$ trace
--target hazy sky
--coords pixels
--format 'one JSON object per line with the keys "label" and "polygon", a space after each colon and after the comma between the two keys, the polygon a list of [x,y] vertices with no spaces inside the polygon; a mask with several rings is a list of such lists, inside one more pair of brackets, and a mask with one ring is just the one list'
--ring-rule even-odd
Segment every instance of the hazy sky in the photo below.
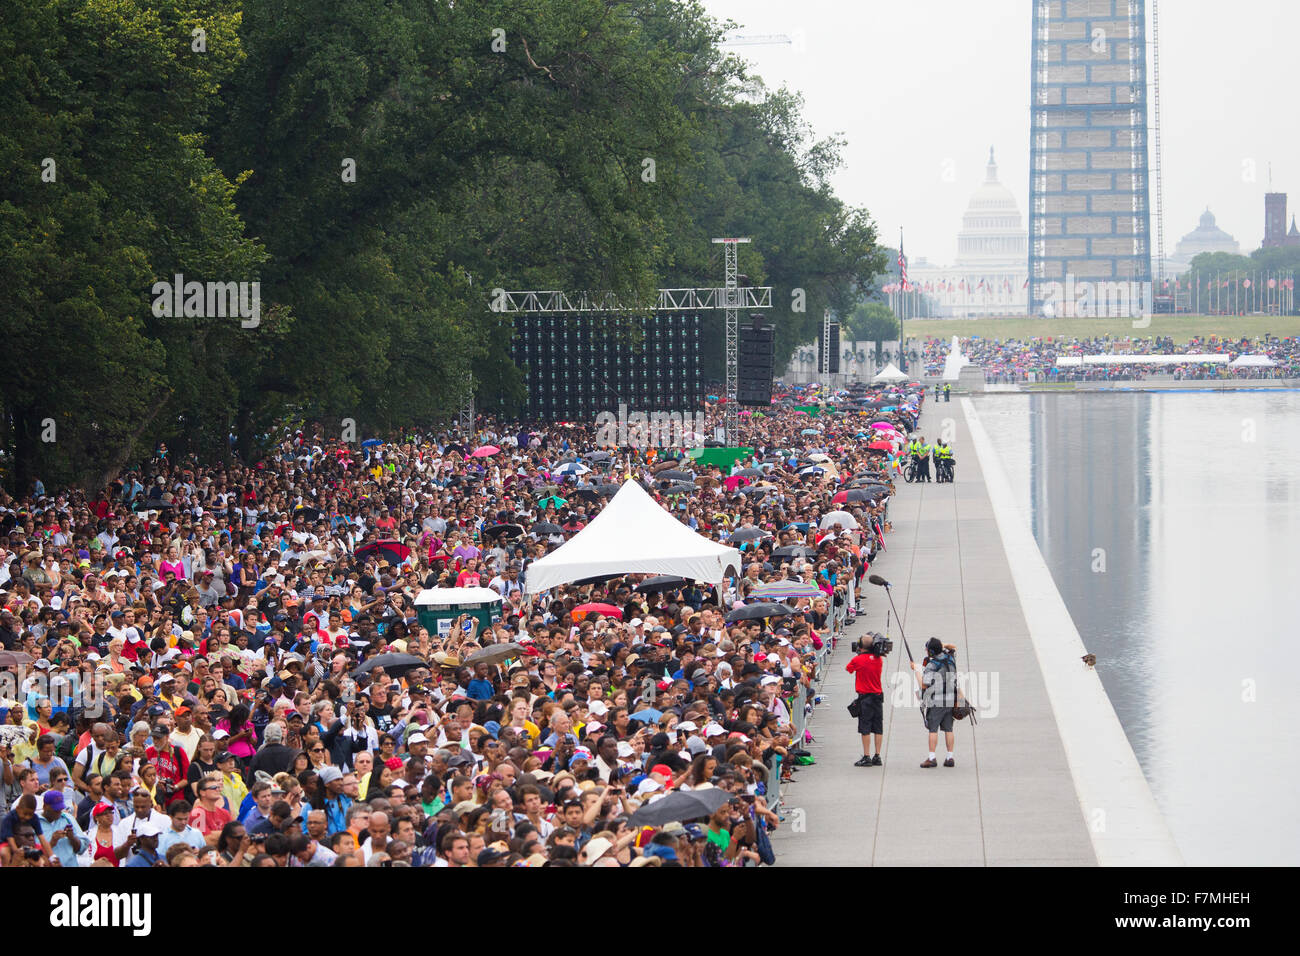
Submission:
{"label": "hazy sky", "polygon": [[[969,196],[982,180],[990,144],[996,148],[1000,180],[1016,194],[1027,229],[1029,92],[1032,2],[1025,0],[703,0],[710,16],[736,21],[747,34],[787,34],[796,45],[736,46],[770,87],[786,85],[805,94],[805,116],[819,137],[840,132],[848,141],[835,189],[845,201],[869,209],[886,244],[895,245],[902,225],[909,257],[946,265],[956,256],[956,235]],[[1263,234],[1263,199],[1271,161],[1274,190],[1291,192],[1288,214],[1300,208],[1300,132],[1291,107],[1297,86],[1294,41],[1300,34],[1300,2],[1293,0],[1168,0],[1160,5],[1161,96],[1166,254],[1193,228],[1206,205],[1246,253],[1258,247]],[[1153,181],[1152,245],[1157,243]]]}

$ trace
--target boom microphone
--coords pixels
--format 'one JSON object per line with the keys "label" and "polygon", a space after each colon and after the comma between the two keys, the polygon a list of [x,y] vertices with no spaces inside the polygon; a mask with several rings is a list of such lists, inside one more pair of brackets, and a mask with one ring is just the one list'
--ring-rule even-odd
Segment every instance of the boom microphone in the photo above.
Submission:
{"label": "boom microphone", "polygon": [[887,588],[890,588],[890,583],[878,574],[871,574],[868,578],[869,583]]}

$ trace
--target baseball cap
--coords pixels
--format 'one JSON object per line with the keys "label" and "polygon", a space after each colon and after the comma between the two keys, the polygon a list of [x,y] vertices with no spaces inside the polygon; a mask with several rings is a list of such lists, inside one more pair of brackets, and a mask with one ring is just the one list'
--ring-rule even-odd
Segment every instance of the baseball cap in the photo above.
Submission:
{"label": "baseball cap", "polygon": [[57,812],[61,812],[65,806],[65,799],[63,793],[58,790],[49,790],[44,794],[43,801],[44,805],[53,809]]}

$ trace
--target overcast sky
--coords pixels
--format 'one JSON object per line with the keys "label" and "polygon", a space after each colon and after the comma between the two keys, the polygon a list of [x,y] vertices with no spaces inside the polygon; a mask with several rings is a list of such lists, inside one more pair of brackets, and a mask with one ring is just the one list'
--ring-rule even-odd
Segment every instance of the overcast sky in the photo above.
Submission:
{"label": "overcast sky", "polygon": [[[805,94],[805,116],[819,137],[840,132],[848,141],[835,189],[845,201],[868,208],[884,242],[895,246],[902,225],[909,257],[948,265],[956,255],[956,234],[970,194],[982,181],[990,144],[996,148],[1000,179],[1016,196],[1027,227],[1031,1],[1021,0],[703,0],[711,16],[740,23],[745,34],[790,34],[796,45],[736,46],[770,87],[786,85]],[[1291,193],[1288,216],[1300,206],[1300,132],[1292,106],[1297,85],[1294,46],[1300,31],[1300,1],[1287,0],[1168,0],[1160,6],[1161,95],[1166,255],[1171,255],[1180,236],[1194,229],[1206,205],[1246,253],[1258,247],[1263,234],[1263,199],[1271,161],[1274,190]],[[1152,244],[1157,243],[1152,186]]]}

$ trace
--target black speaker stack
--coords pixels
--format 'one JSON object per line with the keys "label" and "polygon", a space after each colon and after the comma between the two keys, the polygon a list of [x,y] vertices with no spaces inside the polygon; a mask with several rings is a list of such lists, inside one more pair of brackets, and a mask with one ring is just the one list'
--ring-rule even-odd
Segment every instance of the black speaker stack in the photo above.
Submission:
{"label": "black speaker stack", "polygon": [[774,328],[770,326],[751,325],[738,328],[738,367],[737,404],[749,406],[766,406],[771,404],[774,372]]}

